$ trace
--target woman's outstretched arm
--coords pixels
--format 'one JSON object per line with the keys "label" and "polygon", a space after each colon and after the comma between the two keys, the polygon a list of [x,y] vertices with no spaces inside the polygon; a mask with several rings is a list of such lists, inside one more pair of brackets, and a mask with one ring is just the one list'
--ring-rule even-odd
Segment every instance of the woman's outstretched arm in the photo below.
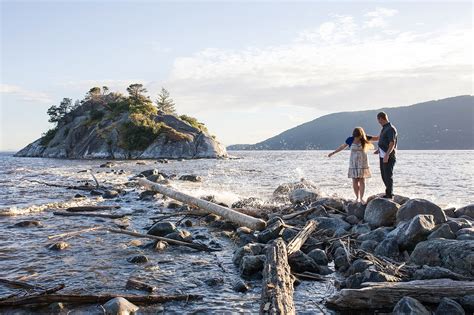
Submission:
{"label": "woman's outstretched arm", "polygon": [[328,157],[330,157],[339,152],[343,150],[348,147],[348,144],[344,143],[345,144],[340,145],[336,150],[328,154]]}

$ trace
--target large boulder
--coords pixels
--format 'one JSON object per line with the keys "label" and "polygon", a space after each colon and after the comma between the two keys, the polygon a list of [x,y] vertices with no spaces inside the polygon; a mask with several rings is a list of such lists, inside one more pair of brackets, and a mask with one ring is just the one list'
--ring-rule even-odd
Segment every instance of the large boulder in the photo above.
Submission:
{"label": "large boulder", "polygon": [[445,239],[454,239],[457,237],[456,236],[452,231],[449,225],[450,224],[444,223],[446,224],[443,224],[439,227],[433,232],[428,236],[428,239],[444,238]]}
{"label": "large boulder", "polygon": [[399,260],[401,256],[398,244],[396,240],[392,238],[387,238],[378,244],[374,251],[375,254],[379,256],[384,256],[395,260]]}
{"label": "large boulder", "polygon": [[250,255],[248,256],[244,256],[241,261],[239,270],[240,270],[241,275],[245,277],[250,277],[263,270],[264,264],[266,259],[266,255],[260,255],[252,256],[254,255]]}
{"label": "large boulder", "polygon": [[364,218],[366,207],[367,206],[359,202],[350,202],[346,204],[345,205],[344,210],[346,211],[348,216],[353,215],[357,217],[357,218],[361,220],[364,219]]}
{"label": "large boulder", "polygon": [[279,185],[275,191],[273,192],[273,196],[276,200],[285,202],[289,200],[289,196],[292,191],[296,189],[302,189],[302,188],[311,190],[316,191],[318,190],[318,187],[312,182],[303,178],[298,182],[288,183],[287,183]]}
{"label": "large boulder", "polygon": [[418,243],[410,256],[410,262],[419,265],[440,266],[460,274],[468,276],[474,276],[474,255],[474,242],[471,240],[456,240],[434,239]]}
{"label": "large boulder", "polygon": [[417,215],[421,214],[434,216],[434,223],[439,224],[446,223],[447,219],[445,214],[441,208],[435,204],[427,200],[421,199],[410,199],[402,206],[400,208],[397,213],[396,218],[397,223],[404,221],[408,221]]}
{"label": "large boulder", "polygon": [[388,227],[381,227],[367,233],[357,236],[357,240],[362,242],[370,240],[371,241],[381,242],[391,231],[392,229]]}
{"label": "large boulder", "polygon": [[435,312],[435,315],[447,315],[445,314],[454,315],[465,315],[465,312],[461,305],[455,301],[446,297],[442,299]]}
{"label": "large boulder", "polygon": [[428,310],[417,300],[408,296],[405,296],[396,304],[393,310],[392,315],[431,315],[431,312]]}
{"label": "large boulder", "polygon": [[171,233],[175,232],[176,228],[175,224],[171,222],[157,222],[159,223],[155,223],[148,231],[147,234],[157,236],[164,236]]}
{"label": "large boulder", "polygon": [[339,218],[327,217],[318,217],[314,219],[318,224],[317,226],[318,230],[323,231],[327,234],[333,235],[332,234],[341,229],[346,231],[350,229],[351,225],[347,222]]}
{"label": "large boulder", "polygon": [[320,198],[320,193],[316,190],[314,189],[300,188],[292,191],[289,195],[289,199],[292,204],[310,203]]}
{"label": "large boulder", "polygon": [[368,223],[373,227],[391,226],[395,223],[396,219],[397,212],[399,208],[398,204],[388,199],[381,198],[377,198],[370,201],[367,205],[364,215],[364,220]]}
{"label": "large boulder", "polygon": [[411,220],[406,229],[402,230],[398,237],[397,241],[401,249],[411,250],[421,241],[426,240],[428,236],[435,228],[434,216],[430,215],[417,215]]}
{"label": "large boulder", "polygon": [[299,273],[306,272],[306,271],[313,272],[318,272],[319,270],[318,266],[314,260],[304,253],[302,251],[298,250],[290,255],[288,258],[288,262],[290,266],[292,271]]}
{"label": "large boulder", "polygon": [[457,209],[454,213],[456,217],[467,216],[472,217],[470,218],[474,219],[474,204],[471,204],[464,207]]}

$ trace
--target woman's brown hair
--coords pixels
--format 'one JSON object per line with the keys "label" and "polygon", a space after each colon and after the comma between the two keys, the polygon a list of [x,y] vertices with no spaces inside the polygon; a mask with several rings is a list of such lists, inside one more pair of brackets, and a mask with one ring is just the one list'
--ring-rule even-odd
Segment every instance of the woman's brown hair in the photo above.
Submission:
{"label": "woman's brown hair", "polygon": [[361,127],[357,127],[353,130],[353,132],[352,134],[355,139],[356,137],[360,138],[361,143],[363,150],[373,148],[373,146],[367,138],[367,136],[363,128]]}

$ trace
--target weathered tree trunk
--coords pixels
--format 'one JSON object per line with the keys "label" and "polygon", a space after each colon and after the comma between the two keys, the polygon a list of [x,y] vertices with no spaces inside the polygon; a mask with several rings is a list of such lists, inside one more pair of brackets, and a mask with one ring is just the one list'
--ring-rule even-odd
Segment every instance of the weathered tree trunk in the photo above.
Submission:
{"label": "weathered tree trunk", "polygon": [[77,206],[75,207],[70,207],[66,209],[66,211],[71,212],[86,212],[95,211],[108,210],[117,209],[121,207],[119,206]]}
{"label": "weathered tree trunk", "polygon": [[313,220],[309,220],[306,224],[304,228],[290,241],[287,248],[288,252],[288,256],[298,251],[315,230],[317,226],[317,222]]}
{"label": "weathered tree trunk", "polygon": [[104,229],[106,227],[102,226],[97,226],[93,227],[76,231],[63,233],[55,235],[49,236],[48,235],[48,239],[52,239],[56,238],[67,237],[77,235],[88,232]]}
{"label": "weathered tree trunk", "polygon": [[132,295],[128,295],[119,293],[117,294],[85,295],[73,294],[58,294],[38,295],[15,298],[0,301],[0,307],[10,306],[33,305],[37,305],[48,304],[58,302],[77,304],[81,304],[104,303],[116,297],[122,297],[135,304],[152,304],[173,301],[191,300],[202,299],[202,295],[170,295],[166,296],[156,295],[146,295],[142,296]]}
{"label": "weathered tree trunk", "polygon": [[143,234],[125,230],[119,229],[109,228],[105,228],[105,230],[110,232],[115,233],[130,235],[136,237],[143,238],[147,238],[155,240],[165,241],[170,244],[172,244],[184,246],[203,251],[211,252],[212,250],[210,248],[203,244],[202,244],[180,241],[163,237],[156,236],[147,234]]}
{"label": "weathered tree trunk", "polygon": [[115,219],[122,218],[126,216],[126,214],[122,214],[118,215],[110,214],[90,213],[72,212],[53,212],[54,215],[67,216],[78,216],[95,217],[108,218]]}
{"label": "weathered tree trunk", "polygon": [[214,214],[218,215],[241,226],[245,226],[254,230],[263,230],[266,226],[265,221],[250,216],[216,204],[182,193],[168,187],[147,180],[142,178],[137,179],[141,185],[152,191],[158,192],[171,198],[193,206],[195,206]]}
{"label": "weathered tree trunk", "polygon": [[271,243],[266,252],[266,259],[264,267],[263,276],[262,291],[260,309],[260,314],[295,314],[295,308],[293,300],[293,279],[288,261],[288,257],[285,243],[280,237]]}
{"label": "weathered tree trunk", "polygon": [[452,299],[456,299],[464,296],[474,294],[474,282],[470,281],[456,281],[449,279],[436,279],[432,280],[419,280],[407,282],[393,282],[371,283],[365,283],[363,289],[343,289],[327,301],[327,306],[336,310],[377,309],[392,308],[403,296],[409,296],[418,300],[423,303],[431,303],[435,304],[439,303],[442,298],[447,297]]}

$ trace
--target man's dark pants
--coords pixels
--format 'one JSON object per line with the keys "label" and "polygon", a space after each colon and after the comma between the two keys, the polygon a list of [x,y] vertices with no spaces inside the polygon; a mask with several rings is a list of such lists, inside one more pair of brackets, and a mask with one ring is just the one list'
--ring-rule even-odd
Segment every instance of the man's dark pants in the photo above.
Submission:
{"label": "man's dark pants", "polygon": [[395,156],[391,155],[389,158],[388,163],[384,163],[382,158],[380,158],[380,168],[382,179],[386,187],[385,195],[388,197],[393,197],[393,171],[396,160]]}

